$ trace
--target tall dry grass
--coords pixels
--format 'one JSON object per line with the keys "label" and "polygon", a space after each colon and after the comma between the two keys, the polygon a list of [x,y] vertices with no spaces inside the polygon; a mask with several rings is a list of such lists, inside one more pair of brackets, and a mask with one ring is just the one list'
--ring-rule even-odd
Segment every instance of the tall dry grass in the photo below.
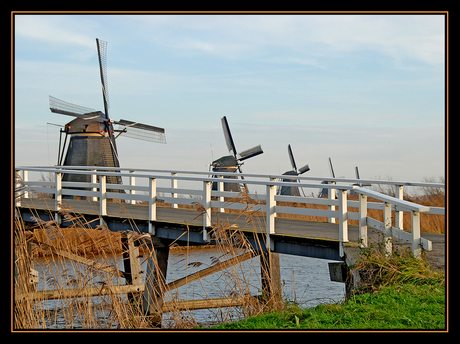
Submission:
{"label": "tall dry grass", "polygon": [[[37,215],[37,221],[33,227],[26,225],[19,216],[15,217],[14,230],[14,261],[15,271],[13,303],[14,316],[12,325],[13,329],[71,329],[75,328],[94,329],[154,329],[159,324],[143,314],[141,294],[134,295],[134,299],[128,299],[126,295],[112,292],[113,288],[124,285],[125,281],[118,269],[117,256],[123,253],[121,234],[112,232],[102,226],[95,229],[80,215],[68,209],[61,211],[61,216],[74,224],[64,228],[54,221],[41,221]],[[248,278],[243,271],[243,261],[238,258],[250,253],[253,257],[257,256],[241,230],[236,225],[217,221],[211,231],[213,245],[218,252],[213,260],[212,265],[232,259],[236,259],[237,263],[221,271],[218,289],[220,298],[233,298],[239,303],[232,307],[218,307],[212,309],[215,319],[224,322],[236,317],[241,318],[262,313],[274,308],[279,300],[258,298],[251,295],[249,290],[260,289],[260,271],[252,272],[257,275],[256,282]],[[194,312],[186,307],[187,296],[175,290],[170,290],[166,281],[162,279],[160,288],[164,293],[164,303],[167,307],[167,312],[163,313],[163,326],[171,328],[192,328],[198,325]],[[202,263],[189,261],[190,246],[177,248],[177,243],[172,243],[170,250],[179,250],[185,257],[183,264],[187,266],[187,275],[197,270]],[[144,262],[149,255],[155,258],[155,252],[152,248],[152,244],[147,244],[150,236],[138,234],[133,239],[139,242]],[[48,300],[45,292],[37,293],[37,290],[60,291],[58,296]],[[31,274],[34,270],[39,272],[40,283],[36,284],[31,282]],[[88,298],[87,292],[96,288],[101,291]],[[252,219],[251,208],[242,215]],[[66,297],[64,291],[72,290],[74,297]],[[205,293],[209,297],[206,287],[199,281]],[[217,291],[213,290],[214,299]]]}

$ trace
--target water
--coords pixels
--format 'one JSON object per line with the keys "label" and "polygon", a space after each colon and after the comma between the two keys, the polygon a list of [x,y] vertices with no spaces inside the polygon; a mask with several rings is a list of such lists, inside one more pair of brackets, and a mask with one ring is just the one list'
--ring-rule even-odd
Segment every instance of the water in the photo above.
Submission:
{"label": "water", "polygon": [[[345,297],[345,287],[343,283],[331,282],[329,277],[328,264],[329,260],[310,258],[280,254],[281,277],[283,288],[283,297],[288,300],[297,302],[302,307],[313,307],[321,303],[329,303],[340,302]],[[174,300],[187,300],[226,297],[236,290],[240,293],[249,293],[257,296],[261,291],[259,258],[255,257],[242,263],[197,280],[170,292],[165,295],[165,303]],[[216,263],[218,257],[221,262],[231,257],[216,249],[190,250],[187,257],[186,251],[171,251],[168,264],[167,283],[206,268]],[[88,274],[88,268],[66,260],[63,266],[58,266],[40,264],[40,259],[34,268],[39,271],[40,281],[38,290],[53,288],[53,279],[60,273],[70,289],[75,279],[91,280],[96,283],[101,277],[94,271],[95,275]],[[243,317],[237,308],[225,309],[207,309],[181,312],[183,317],[192,317],[198,324],[207,325],[222,321],[233,321]],[[86,303],[88,299],[80,298],[75,299],[43,301],[41,306],[53,315],[46,327],[57,328],[64,328],[67,320],[62,317],[60,310],[74,302]],[[116,327],[116,324],[105,323],[105,318],[109,319],[110,311],[101,306],[99,317],[103,325]],[[89,301],[96,305],[103,305],[106,300],[102,297],[94,297]],[[84,319],[72,319],[74,328],[84,327]],[[168,312],[163,317],[163,326],[173,326]],[[123,263],[121,255],[116,261],[119,269],[123,271]],[[142,268],[146,272],[146,265],[145,258],[141,258]],[[124,284],[121,278],[117,283]]]}

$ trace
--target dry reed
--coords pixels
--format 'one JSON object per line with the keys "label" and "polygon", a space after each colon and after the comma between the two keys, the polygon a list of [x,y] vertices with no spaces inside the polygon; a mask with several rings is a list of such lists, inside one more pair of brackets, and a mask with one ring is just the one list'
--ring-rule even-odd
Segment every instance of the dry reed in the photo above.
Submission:
{"label": "dry reed", "polygon": [[[86,329],[121,328],[152,329],[159,324],[144,315],[139,293],[134,299],[128,300],[125,294],[119,294],[113,291],[117,286],[122,286],[126,283],[118,270],[117,256],[123,253],[120,233],[114,233],[102,226],[98,226],[94,229],[91,222],[86,222],[83,216],[69,209],[60,211],[65,220],[73,224],[63,229],[56,221],[41,221],[37,215],[35,226],[26,225],[19,216],[15,217],[14,229],[15,277],[14,282],[13,329],[65,329],[82,328]],[[218,252],[213,259],[212,265],[232,259],[236,259],[237,263],[221,271],[220,283],[214,287],[213,296],[217,292],[221,298],[234,298],[238,303],[233,307],[217,307],[212,310],[213,317],[221,322],[258,314],[273,308],[276,304],[275,300],[264,300],[251,296],[250,290],[260,289],[260,277],[258,272],[256,282],[247,277],[243,272],[242,262],[238,259],[247,253],[256,256],[242,231],[235,225],[216,221],[211,232],[213,245]],[[163,313],[163,325],[172,328],[192,328],[198,325],[192,310],[183,307],[184,296],[176,290],[170,290],[163,279],[160,288],[164,293],[164,301],[169,311]],[[189,246],[180,249],[182,254],[186,254],[187,274],[189,269],[200,267],[201,262],[188,262]],[[156,265],[155,252],[151,245],[142,245],[144,257],[152,254]],[[40,284],[31,283],[31,271],[39,271]],[[247,217],[248,223],[253,217],[251,205],[240,215]],[[146,235],[136,234],[133,239],[145,244]],[[36,293],[37,289],[60,293],[57,297],[50,297],[46,292]],[[99,290],[91,297],[84,296],[95,289]],[[210,299],[209,294],[200,279],[201,286]],[[67,297],[64,292],[72,292],[74,297]]]}

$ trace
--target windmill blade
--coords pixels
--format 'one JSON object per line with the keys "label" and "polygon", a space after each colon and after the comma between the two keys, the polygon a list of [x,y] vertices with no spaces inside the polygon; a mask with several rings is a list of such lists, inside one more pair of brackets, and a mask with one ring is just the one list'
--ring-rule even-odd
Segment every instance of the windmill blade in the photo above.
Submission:
{"label": "windmill blade", "polygon": [[[355,170],[356,179],[360,179],[359,177],[359,173],[358,168],[356,165]],[[361,187],[363,186],[359,183],[356,183],[352,185],[356,186]]]}
{"label": "windmill blade", "polygon": [[107,59],[106,61],[107,53],[107,42],[101,40],[97,38],[96,39],[97,46],[100,71],[101,80],[103,95],[105,115],[108,120],[108,110],[110,105],[109,100],[108,92],[107,69]]}
{"label": "windmill blade", "polygon": [[239,157],[239,161],[243,161],[252,157],[262,154],[263,152],[261,145],[259,145],[244,151],[239,154],[240,158]]}
{"label": "windmill blade", "polygon": [[234,143],[228,124],[226,117],[225,116],[221,119],[224,135],[229,152],[231,151],[236,158],[237,152]]}
{"label": "windmill blade", "polygon": [[335,178],[335,174],[333,168],[331,159],[329,156],[329,165],[332,178]]}
{"label": "windmill blade", "polygon": [[[355,167],[356,179],[360,179],[358,168],[358,166]],[[360,184],[355,184],[353,185],[357,185],[361,187],[366,186],[371,186],[371,184],[366,184],[358,183]]]}
{"label": "windmill blade", "polygon": [[80,118],[85,119],[93,119],[97,121],[105,121],[104,117],[105,117],[103,113],[90,108],[85,107],[73,104],[59,99],[51,96],[49,96],[49,105],[51,112]]}
{"label": "windmill blade", "polygon": [[308,164],[304,166],[299,169],[299,174],[302,174],[310,170],[309,166]]}
{"label": "windmill blade", "polygon": [[117,129],[123,131],[123,136],[140,140],[153,142],[166,144],[165,129],[141,123],[121,119],[121,120],[113,122],[118,125]]}
{"label": "windmill blade", "polygon": [[288,144],[288,153],[293,170],[297,172],[297,169],[294,158],[290,144]]}

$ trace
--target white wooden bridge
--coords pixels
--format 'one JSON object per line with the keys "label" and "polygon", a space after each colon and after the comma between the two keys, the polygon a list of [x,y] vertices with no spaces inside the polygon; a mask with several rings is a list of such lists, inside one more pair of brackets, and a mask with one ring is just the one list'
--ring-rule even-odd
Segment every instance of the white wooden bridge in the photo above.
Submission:
{"label": "white wooden bridge", "polygon": [[[184,234],[184,220],[196,229],[188,237],[189,243],[202,244],[210,241],[209,229],[217,214],[224,215],[228,209],[245,209],[249,204],[227,201],[238,196],[236,192],[224,191],[224,183],[242,183],[242,179],[227,179],[232,173],[82,166],[19,166],[15,168],[17,174],[16,203],[24,219],[32,221],[39,208],[55,214],[55,218],[60,222],[59,211],[63,203],[67,203],[86,216],[96,216],[112,230],[122,231],[131,229],[120,218],[127,217],[126,208],[133,219],[138,220],[137,228],[159,238],[178,239]],[[420,235],[420,213],[445,215],[445,208],[423,206],[402,200],[404,187],[445,188],[445,184],[414,182],[360,179],[289,176],[299,182],[291,183],[279,181],[286,176],[261,174],[240,174],[248,186],[262,186],[265,192],[248,194],[250,198],[257,201],[250,205],[252,209],[262,214],[266,247],[268,251],[332,259],[342,259],[344,255],[344,246],[351,241],[348,220],[359,220],[354,241],[361,247],[368,246],[368,226],[381,233],[387,250],[391,250],[392,239],[401,240],[410,244],[414,255],[420,256],[422,248],[428,251],[432,250],[432,243]],[[290,186],[321,189],[326,188],[331,191],[327,199],[310,197],[275,195],[278,186]],[[354,185],[359,183],[372,184],[387,184],[395,187],[397,198]],[[279,213],[327,217],[330,223],[300,221],[277,218]],[[198,225],[194,219],[198,213],[178,208],[179,204],[190,205],[200,203],[203,209],[202,224]],[[65,173],[87,175],[90,182],[66,182],[61,179]],[[368,209],[383,209],[383,223],[368,216]],[[119,176],[127,180],[127,184],[107,184],[106,176]],[[327,210],[298,207],[298,203],[325,205]],[[403,230],[403,216],[411,216],[411,232]],[[347,200],[347,193],[352,190],[360,196],[358,201]],[[171,204],[170,208],[157,207],[159,202]],[[53,180],[44,181],[43,174],[54,176]],[[368,196],[383,202],[368,202]],[[391,212],[395,214],[395,226],[392,226]],[[84,199],[84,201],[70,200],[63,197]],[[349,211],[351,207],[358,208],[358,212]],[[217,182],[217,190],[212,190],[212,185]],[[293,202],[282,206],[277,202]],[[115,204],[107,200],[122,200]],[[179,188],[179,183],[189,186]],[[320,184],[326,180],[330,184]],[[218,211],[212,213],[212,207]],[[49,216],[42,212],[40,216]]]}

